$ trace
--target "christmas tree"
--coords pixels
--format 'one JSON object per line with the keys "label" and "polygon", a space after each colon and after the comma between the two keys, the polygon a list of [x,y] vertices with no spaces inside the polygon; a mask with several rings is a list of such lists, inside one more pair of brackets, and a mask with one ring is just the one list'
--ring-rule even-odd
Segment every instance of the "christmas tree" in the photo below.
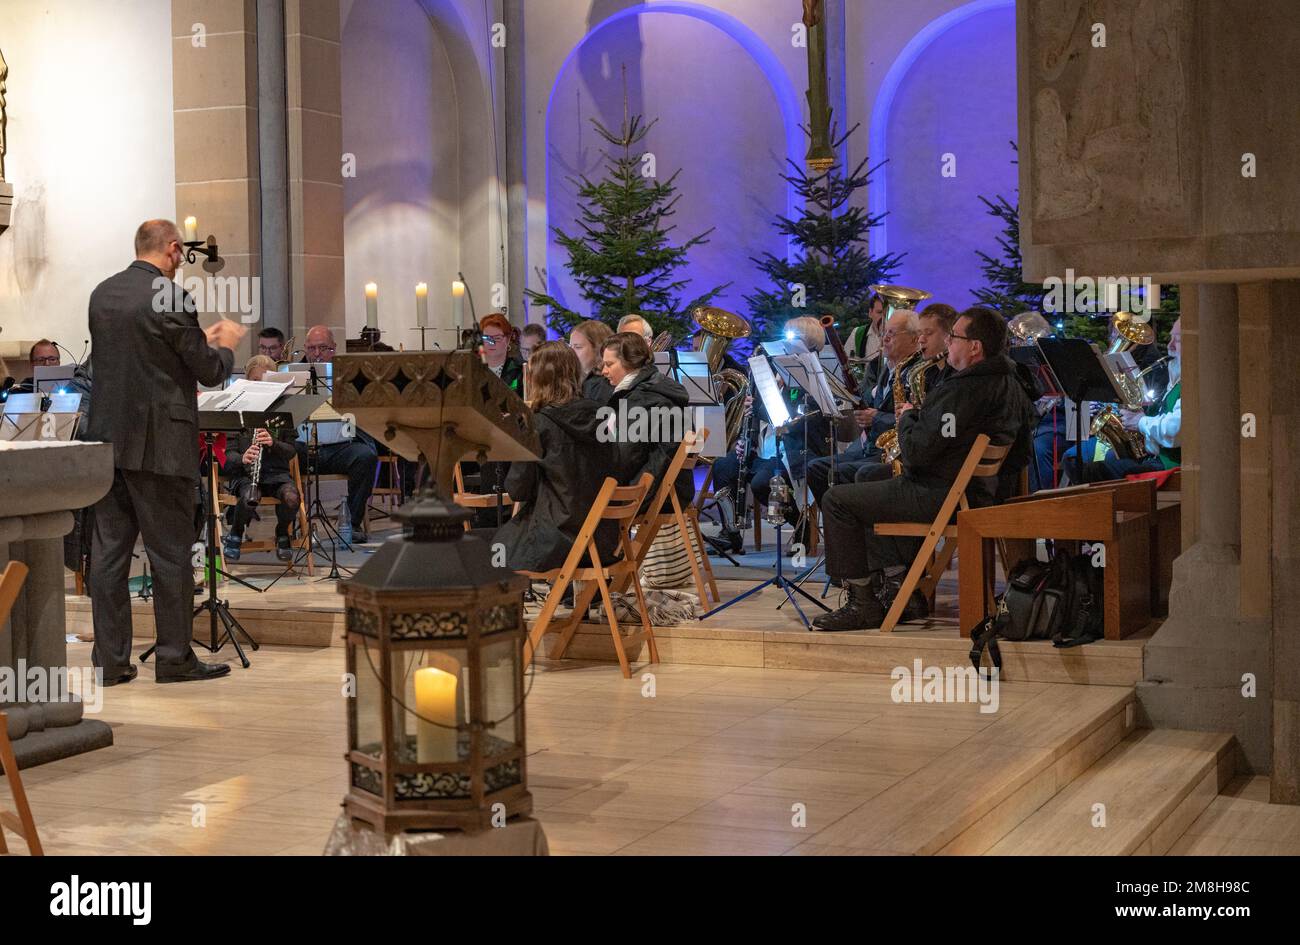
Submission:
{"label": "christmas tree", "polygon": [[[871,284],[890,282],[904,254],[892,253],[874,258],[867,249],[868,232],[882,221],[883,214],[871,214],[850,202],[855,194],[870,183],[870,175],[877,167],[868,168],[866,158],[846,175],[838,165],[811,175],[790,161],[791,173],[780,175],[804,201],[804,209],[798,220],[779,215],[773,224],[782,237],[794,246],[790,257],[766,253],[759,257],[751,257],[772,285],[745,297],[755,338],[764,337],[781,322],[802,315],[834,315],[842,338],[854,327],[866,321]],[[836,153],[856,129],[856,125],[831,145]]]}
{"label": "christmas tree", "polygon": [[[1023,279],[1023,263],[1020,246],[1019,207],[1018,200],[1014,205],[999,194],[992,201],[981,195],[980,199],[989,213],[1003,222],[1002,235],[997,239],[1002,253],[996,258],[978,250],[986,285],[971,291],[979,304],[995,309],[1008,318],[1025,311],[1041,311],[1044,294],[1043,285],[1027,283]],[[1015,142],[1010,142],[1013,150],[1019,153]],[[1019,163],[1013,157],[1012,164]]]}
{"label": "christmas tree", "polygon": [[543,291],[525,290],[533,305],[548,308],[548,323],[562,336],[588,317],[604,321],[612,327],[624,316],[634,312],[648,319],[656,334],[667,330],[679,341],[694,328],[689,312],[698,305],[706,305],[730,284],[719,286],[684,303],[679,299],[690,280],[677,277],[691,249],[706,243],[712,228],[674,247],[668,236],[675,227],[663,225],[672,214],[679,197],[675,183],[680,170],[661,182],[653,175],[653,157],[637,150],[658,119],[642,125],[642,116],[627,116],[626,101],[623,125],[616,134],[593,118],[592,124],[610,148],[604,151],[605,179],[595,183],[585,175],[571,179],[578,188],[581,234],[571,235],[558,227],[552,228],[558,242],[568,253],[567,269],[577,283],[582,298],[590,304],[590,315],[578,313]]}

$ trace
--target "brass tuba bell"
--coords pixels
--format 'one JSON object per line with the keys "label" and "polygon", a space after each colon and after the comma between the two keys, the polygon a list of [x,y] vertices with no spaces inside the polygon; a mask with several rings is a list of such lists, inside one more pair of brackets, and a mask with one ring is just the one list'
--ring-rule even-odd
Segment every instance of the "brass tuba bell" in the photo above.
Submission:
{"label": "brass tuba bell", "polygon": [[1155,333],[1149,322],[1138,320],[1131,312],[1119,311],[1112,317],[1112,326],[1118,335],[1106,353],[1113,355],[1126,351],[1134,347],[1150,344],[1155,340]]}
{"label": "brass tuba bell", "polygon": [[886,322],[895,311],[902,310],[915,309],[917,304],[932,297],[932,293],[910,287],[888,284],[876,284],[869,286],[871,291],[882,297],[886,306],[884,316]]}
{"label": "brass tuba bell", "polygon": [[1025,311],[1015,316],[1008,321],[1008,332],[1019,344],[1026,345],[1053,334],[1053,328],[1044,316],[1034,311]]}
{"label": "brass tuba bell", "polygon": [[752,331],[749,323],[736,314],[720,308],[709,306],[700,306],[691,311],[694,322],[705,337],[698,349],[704,352],[711,372],[716,375],[721,369],[725,354],[731,343],[738,339],[748,337]]}

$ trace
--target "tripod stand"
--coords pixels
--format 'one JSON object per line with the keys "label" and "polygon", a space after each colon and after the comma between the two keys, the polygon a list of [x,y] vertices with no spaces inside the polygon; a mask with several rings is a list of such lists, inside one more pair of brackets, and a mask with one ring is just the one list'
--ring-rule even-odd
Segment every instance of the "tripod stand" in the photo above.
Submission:
{"label": "tripod stand", "polygon": [[[253,650],[259,650],[259,645],[230,612],[227,603],[217,596],[217,577],[223,573],[216,566],[217,555],[216,538],[217,517],[214,499],[207,502],[205,549],[206,559],[205,564],[208,596],[193,612],[193,618],[206,611],[209,615],[210,639],[207,643],[196,638],[194,642],[214,654],[224,647],[227,640],[233,645],[243,667],[247,668],[251,665],[237,637],[242,634]],[[203,433],[206,448],[203,472],[206,482],[212,482],[214,455],[215,433],[206,429]],[[140,657],[140,663],[146,662],[156,649],[156,645],[148,648]],[[240,583],[256,590],[254,586],[240,580]],[[224,629],[218,630],[219,621]]]}
{"label": "tripod stand", "polygon": [[[734,598],[717,606],[700,617],[703,621],[770,586],[776,586],[784,592],[787,601],[793,605],[805,627],[809,627],[810,623],[794,595],[799,594],[818,607],[829,612],[829,608],[784,575],[783,568],[783,551],[781,530],[785,524],[784,514],[779,514],[768,520],[776,529],[775,543],[775,575],[765,580]],[[779,433],[776,440],[778,461],[781,453],[781,441]]]}
{"label": "tripod stand", "polygon": [[[288,566],[266,587],[267,591],[282,578],[297,568],[309,555],[316,554],[324,558],[324,551],[317,546],[323,542],[317,538],[316,529],[318,524],[322,526],[330,545],[329,563],[330,571],[316,582],[338,580],[342,577],[341,570],[351,574],[351,570],[339,566],[337,557],[338,545],[343,541],[337,529],[330,520],[329,515],[320,498],[319,425],[320,421],[309,419],[305,422],[311,425],[311,432],[307,445],[307,462],[309,473],[308,481],[311,498],[307,505],[307,539],[306,548],[298,552]],[[348,550],[352,550],[351,544],[346,544]]]}

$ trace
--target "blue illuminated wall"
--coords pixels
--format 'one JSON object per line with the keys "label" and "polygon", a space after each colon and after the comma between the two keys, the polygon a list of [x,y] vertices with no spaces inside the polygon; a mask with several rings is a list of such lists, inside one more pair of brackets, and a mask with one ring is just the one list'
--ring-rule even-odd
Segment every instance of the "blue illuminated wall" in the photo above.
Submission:
{"label": "blue illuminated wall", "polygon": [[[873,189],[873,209],[888,209],[887,228],[873,244],[873,250],[907,251],[898,280],[935,293],[935,298],[961,309],[974,303],[970,290],[983,284],[976,249],[997,255],[1001,222],[986,214],[978,196],[1001,194],[1014,202],[1018,173],[1010,143],[1016,136],[1015,11],[1009,0],[980,0],[949,12],[918,33],[895,61],[874,106],[872,161],[888,156],[889,164]],[[940,175],[944,153],[955,155],[956,177]]]}
{"label": "blue illuminated wall", "polygon": [[[682,3],[630,10],[608,20],[589,33],[563,64],[551,93],[546,124],[548,222],[573,234],[578,205],[572,177],[581,172],[599,178],[601,141],[588,121],[592,117],[616,128],[623,118],[623,65],[631,110],[659,120],[645,143],[654,154],[661,178],[679,169],[677,211],[668,222],[675,225],[674,243],[715,226],[709,244],[693,250],[684,299],[721,283],[734,283],[716,303],[743,313],[743,296],[760,280],[750,257],[768,250],[783,254],[786,244],[769,225],[775,214],[788,212],[789,188],[779,177],[786,157],[802,144],[797,99],[768,48],[740,24],[703,4]],[[580,311],[587,311],[563,265],[568,256],[550,237],[546,260],[552,292]]]}

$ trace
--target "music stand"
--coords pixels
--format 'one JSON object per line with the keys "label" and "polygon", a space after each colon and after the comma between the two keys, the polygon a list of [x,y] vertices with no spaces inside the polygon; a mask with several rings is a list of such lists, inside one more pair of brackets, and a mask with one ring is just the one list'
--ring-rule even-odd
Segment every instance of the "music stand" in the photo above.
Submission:
{"label": "music stand", "polygon": [[[828,607],[786,577],[783,570],[782,528],[785,522],[781,520],[769,522],[775,527],[775,574],[752,588],[710,610],[698,619],[704,620],[757,593],[769,586],[775,586],[781,589],[807,628],[811,624],[793,595],[797,593],[824,610],[829,611]],[[792,418],[766,357],[760,354],[748,359],[754,383],[753,388],[761,399],[769,418],[777,429],[776,443],[777,457],[783,468],[781,434]],[[744,485],[738,481],[738,489]]]}
{"label": "music stand", "polygon": [[[254,651],[261,649],[257,642],[231,613],[227,602],[218,596],[218,575],[223,575],[253,590],[259,589],[241,579],[226,573],[217,567],[218,550],[216,546],[217,516],[215,496],[210,496],[206,504],[205,572],[208,595],[193,611],[192,619],[207,611],[209,618],[210,637],[208,643],[196,637],[192,641],[214,655],[229,641],[233,646],[243,668],[248,669],[251,664],[238,639],[242,635]],[[251,426],[265,426],[274,419],[288,420],[287,415],[266,412],[212,411],[199,411],[199,427],[205,446],[202,471],[203,481],[209,484],[213,482],[216,436],[223,433],[230,437]],[[156,651],[156,644],[149,647],[139,658],[142,664]]]}
{"label": "music stand", "polygon": [[1046,337],[1037,342],[1055,385],[1077,403],[1076,419],[1078,439],[1076,446],[1076,470],[1078,483],[1083,483],[1083,452],[1085,441],[1084,428],[1086,411],[1082,407],[1084,401],[1123,402],[1123,398],[1116,388],[1114,382],[1091,345],[1083,339],[1061,339]]}

